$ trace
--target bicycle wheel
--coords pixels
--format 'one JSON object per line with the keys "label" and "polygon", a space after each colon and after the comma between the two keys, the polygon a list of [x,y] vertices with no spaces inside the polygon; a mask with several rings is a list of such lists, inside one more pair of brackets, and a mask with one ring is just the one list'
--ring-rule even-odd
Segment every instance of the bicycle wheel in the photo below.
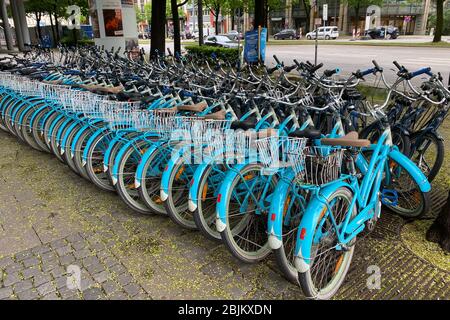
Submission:
{"label": "bicycle wheel", "polygon": [[411,145],[412,145],[411,155],[411,159],[421,170],[427,177],[430,182],[435,178],[439,171],[443,163],[444,157],[444,146],[443,142],[434,132],[428,132],[423,135],[420,134],[412,137]]}
{"label": "bicycle wheel", "polygon": [[141,199],[138,191],[135,185],[135,175],[138,164],[141,159],[142,153],[148,146],[150,142],[145,140],[136,141],[131,145],[130,145],[120,158],[114,161],[119,161],[118,166],[118,172],[116,188],[118,193],[124,202],[132,209],[137,212],[144,214],[151,214],[152,212]]}
{"label": "bicycle wheel", "polygon": [[226,228],[221,233],[221,237],[226,246],[235,257],[244,262],[249,263],[255,263],[264,259],[270,254],[271,250],[268,243],[267,228],[268,209],[270,205],[266,199],[274,190],[276,185],[277,179],[275,175],[262,175],[263,164],[249,164],[242,169],[235,177],[232,181],[230,187],[233,192],[228,192],[227,199],[221,199],[226,202]]}
{"label": "bicycle wheel", "polygon": [[107,173],[103,169],[104,152],[107,148],[112,136],[115,134],[109,131],[104,131],[102,134],[98,135],[90,145],[87,154],[85,169],[90,180],[97,186],[103,190],[108,191],[116,191],[110,180]]}
{"label": "bicycle wheel", "polygon": [[31,126],[32,134],[36,142],[45,152],[49,153],[51,152],[49,147],[48,146],[45,142],[44,137],[44,122],[45,118],[47,115],[51,110],[50,108],[46,108],[42,110],[35,116],[35,117]]}
{"label": "bicycle wheel", "polygon": [[29,110],[23,115],[23,121],[20,127],[21,134],[25,142],[34,149],[40,151],[45,151],[36,141],[34,138],[32,131],[31,122],[31,118],[34,113],[35,113],[36,109],[33,108]]}
{"label": "bicycle wheel", "polygon": [[[335,222],[338,230],[347,216],[353,196],[352,192],[347,188],[341,187],[332,193],[327,200],[327,206],[325,206],[321,216],[314,227],[310,245],[311,249],[309,264],[309,269],[305,272],[298,272],[298,277],[299,283],[306,297],[316,299],[330,299],[339,289],[344,280],[349,268],[354,252],[356,238],[348,245],[346,250],[338,249],[337,231],[334,224]],[[357,212],[355,205],[351,217],[356,216]],[[334,218],[334,222],[332,221],[331,214]]]}
{"label": "bicycle wheel", "polygon": [[159,148],[155,149],[150,157],[146,161],[143,168],[143,179],[141,179],[138,190],[140,197],[151,210],[156,214],[167,215],[166,209],[161,198],[160,193],[161,177],[167,162],[167,158],[170,154],[169,148],[167,148],[167,144],[162,144]]}
{"label": "bicycle wheel", "polygon": [[188,209],[189,188],[196,166],[191,164],[186,164],[184,159],[180,158],[170,172],[168,194],[168,198],[164,201],[164,205],[169,216],[175,223],[189,230],[195,230],[197,229],[192,212]]}
{"label": "bicycle wheel", "polygon": [[396,200],[390,203],[388,199],[384,198],[384,203],[392,211],[406,218],[419,218],[428,212],[430,207],[430,198],[429,193],[422,192],[419,186],[409,172],[400,164],[389,158],[387,165],[389,167],[385,170],[389,171],[385,175],[384,183],[383,187],[390,190],[394,190],[397,195]]}

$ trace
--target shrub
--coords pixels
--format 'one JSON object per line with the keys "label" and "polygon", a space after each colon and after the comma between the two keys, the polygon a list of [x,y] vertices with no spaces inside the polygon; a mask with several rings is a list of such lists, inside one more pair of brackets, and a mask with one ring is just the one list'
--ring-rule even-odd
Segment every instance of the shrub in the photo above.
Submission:
{"label": "shrub", "polygon": [[189,54],[193,54],[203,58],[211,59],[213,55],[220,59],[232,62],[237,60],[239,57],[239,53],[237,48],[228,48],[209,46],[205,45],[201,46],[197,45],[189,45],[184,47]]}

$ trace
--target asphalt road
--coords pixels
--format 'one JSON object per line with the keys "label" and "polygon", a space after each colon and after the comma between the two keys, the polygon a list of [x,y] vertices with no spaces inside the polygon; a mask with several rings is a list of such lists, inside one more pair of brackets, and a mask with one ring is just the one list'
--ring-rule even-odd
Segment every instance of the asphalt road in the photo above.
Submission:
{"label": "asphalt road", "polygon": [[[324,62],[324,68],[340,68],[343,74],[348,74],[358,69],[365,69],[372,66],[371,60],[376,60],[381,67],[385,68],[388,80],[393,81],[396,74],[388,69],[395,68],[391,61],[396,60],[407,68],[412,71],[425,67],[431,67],[433,72],[442,72],[444,79],[448,79],[450,68],[450,48],[410,47],[395,47],[340,45],[325,45],[318,48],[318,62]],[[308,60],[314,63],[314,45],[272,45],[267,47],[267,65],[275,65],[272,57],[274,54],[287,65],[293,64],[293,58],[302,61]]]}
{"label": "asphalt road", "polygon": [[[359,69],[363,70],[372,66],[371,61],[375,59],[385,70],[385,74],[387,79],[392,82],[395,78],[395,73],[389,69],[394,69],[392,61],[396,60],[412,71],[425,67],[431,67],[433,72],[441,72],[446,82],[449,77],[450,67],[450,48],[408,47],[348,45],[319,45],[318,52],[318,62],[324,63],[324,68],[340,68],[343,76]],[[267,65],[272,66],[275,64],[273,57],[274,54],[287,65],[291,65],[294,59],[301,61],[314,61],[314,48],[313,41],[311,45],[271,45],[267,47],[266,57]],[[140,45],[148,52],[149,50],[149,45]],[[173,42],[168,42],[167,47],[173,49]]]}

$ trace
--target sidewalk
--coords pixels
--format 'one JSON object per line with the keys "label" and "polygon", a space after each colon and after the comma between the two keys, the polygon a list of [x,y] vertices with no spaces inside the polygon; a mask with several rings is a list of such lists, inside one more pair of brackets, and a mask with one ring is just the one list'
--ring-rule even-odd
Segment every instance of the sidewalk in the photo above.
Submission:
{"label": "sidewalk", "polygon": [[[247,265],[237,262],[220,243],[210,242],[197,232],[186,231],[175,225],[167,217],[138,215],[129,210],[115,194],[103,192],[76,175],[52,156],[35,151],[1,130],[0,187],[0,299],[241,299],[304,299],[299,287],[282,279],[272,258],[257,265]],[[374,232],[358,243],[351,269],[336,299],[450,299],[450,274],[417,256],[406,247],[400,235],[404,221],[399,217],[384,213]],[[68,289],[67,284],[67,269],[69,265],[81,267],[81,291]],[[382,275],[380,289],[371,290],[367,289],[368,269],[371,265],[379,267]]]}

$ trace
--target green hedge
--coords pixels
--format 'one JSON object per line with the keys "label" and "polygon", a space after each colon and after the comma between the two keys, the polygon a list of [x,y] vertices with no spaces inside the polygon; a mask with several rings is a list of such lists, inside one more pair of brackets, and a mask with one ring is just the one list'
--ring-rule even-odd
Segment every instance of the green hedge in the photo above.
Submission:
{"label": "green hedge", "polygon": [[194,54],[204,58],[210,59],[214,53],[219,59],[230,61],[236,61],[239,57],[239,53],[237,48],[225,48],[205,45],[201,46],[197,45],[189,45],[184,47],[189,54]]}

